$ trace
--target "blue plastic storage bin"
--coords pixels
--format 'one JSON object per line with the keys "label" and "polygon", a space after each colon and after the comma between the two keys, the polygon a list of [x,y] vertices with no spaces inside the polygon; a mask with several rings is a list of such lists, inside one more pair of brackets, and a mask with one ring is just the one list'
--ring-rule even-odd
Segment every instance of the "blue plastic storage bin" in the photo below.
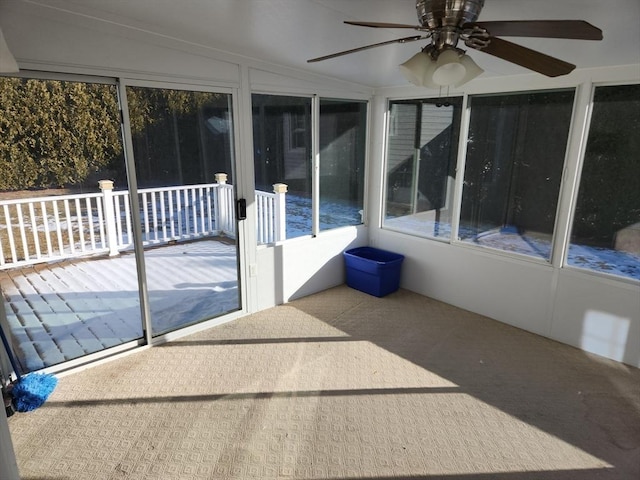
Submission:
{"label": "blue plastic storage bin", "polygon": [[401,266],[404,259],[403,255],[371,247],[359,247],[348,250],[343,253],[346,270],[346,282],[348,286],[377,297],[382,297],[399,289]]}

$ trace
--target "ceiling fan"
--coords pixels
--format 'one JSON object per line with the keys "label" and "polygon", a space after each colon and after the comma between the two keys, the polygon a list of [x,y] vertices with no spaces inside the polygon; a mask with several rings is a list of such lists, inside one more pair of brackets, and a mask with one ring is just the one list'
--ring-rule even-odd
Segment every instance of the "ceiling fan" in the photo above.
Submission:
{"label": "ceiling fan", "polygon": [[457,45],[460,40],[468,47],[494,56],[550,77],[565,75],[574,69],[575,65],[500,38],[499,36],[534,37],[589,40],[602,40],[602,31],[584,20],[546,20],[476,21],[484,5],[484,0],[416,0],[416,8],[420,25],[413,25],[378,22],[345,21],[345,24],[375,28],[397,28],[418,30],[420,34],[352,49],[308,60],[309,64],[385,45],[397,43],[401,44],[430,38],[430,43],[416,56],[402,65],[411,71],[403,73],[414,83],[426,86],[439,86],[451,84],[458,86],[483,72]]}

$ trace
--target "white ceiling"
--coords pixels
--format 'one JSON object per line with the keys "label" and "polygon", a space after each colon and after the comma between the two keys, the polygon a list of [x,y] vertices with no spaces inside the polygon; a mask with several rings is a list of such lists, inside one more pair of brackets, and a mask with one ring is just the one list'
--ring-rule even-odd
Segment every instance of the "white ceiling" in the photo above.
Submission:
{"label": "white ceiling", "polygon": [[[343,20],[354,20],[418,24],[414,0],[22,0],[31,4],[64,11],[78,22],[91,18],[170,37],[215,49],[279,65],[301,69],[373,87],[400,85],[407,83],[398,72],[397,66],[419,51],[427,41],[385,46],[309,65],[307,59],[335,52],[412,35],[414,30],[375,29],[345,25]],[[635,64],[640,64],[640,0],[487,0],[479,20],[548,19],[583,19],[603,29],[604,38],[602,42],[528,38],[508,39],[575,64],[580,68]],[[526,69],[471,49],[470,54],[485,71],[485,77],[528,73]]]}

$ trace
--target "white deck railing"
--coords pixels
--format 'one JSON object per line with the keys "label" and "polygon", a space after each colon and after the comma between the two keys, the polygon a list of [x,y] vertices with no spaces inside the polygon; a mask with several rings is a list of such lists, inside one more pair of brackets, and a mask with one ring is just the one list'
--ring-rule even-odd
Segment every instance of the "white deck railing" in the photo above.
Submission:
{"label": "white deck railing", "polygon": [[[113,191],[113,182],[105,180],[99,182],[101,193],[54,196],[0,201],[0,269],[105,253],[112,255],[133,248],[133,229],[129,191]],[[220,235],[235,237],[235,200],[233,186],[226,184],[226,174],[216,174],[216,183],[138,190],[143,245],[148,246]],[[272,243],[286,238],[285,217],[285,201],[286,185],[275,184],[273,193],[256,191],[258,243]]]}
{"label": "white deck railing", "polygon": [[256,191],[257,227],[257,240],[258,244],[267,244],[286,239],[286,222],[285,195],[287,191],[287,184],[273,184],[274,192],[272,193],[261,191]]}

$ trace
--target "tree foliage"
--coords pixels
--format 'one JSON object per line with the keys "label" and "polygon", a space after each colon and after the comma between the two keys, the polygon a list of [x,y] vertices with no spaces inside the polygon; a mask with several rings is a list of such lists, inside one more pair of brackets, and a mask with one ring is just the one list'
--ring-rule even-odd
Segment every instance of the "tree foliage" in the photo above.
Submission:
{"label": "tree foliage", "polygon": [[640,221],[640,135],[640,85],[598,87],[596,91],[594,105],[582,172],[574,223],[573,236],[582,243],[606,247],[612,247],[617,232]]}
{"label": "tree foliage", "polygon": [[134,136],[142,133],[145,129],[166,118],[166,114],[174,114],[180,116],[189,115],[206,105],[215,105],[225,97],[219,94],[210,92],[195,92],[183,90],[154,89],[143,87],[129,87],[127,91],[127,101],[129,110],[131,130]]}
{"label": "tree foliage", "polygon": [[32,79],[4,78],[0,80],[0,180],[0,190],[15,190],[76,184],[81,182],[91,174],[108,167],[116,159],[120,159],[122,151],[118,104],[115,87],[107,85]]}
{"label": "tree foliage", "polygon": [[[51,80],[12,78],[0,78],[0,181],[0,191],[67,186],[83,183],[94,174],[106,170],[124,178],[123,151],[118,99],[115,86],[109,85]],[[142,135],[157,123],[166,121],[167,116],[189,116],[205,105],[215,105],[225,97],[214,93],[130,87],[127,91],[131,129],[134,137]]]}

